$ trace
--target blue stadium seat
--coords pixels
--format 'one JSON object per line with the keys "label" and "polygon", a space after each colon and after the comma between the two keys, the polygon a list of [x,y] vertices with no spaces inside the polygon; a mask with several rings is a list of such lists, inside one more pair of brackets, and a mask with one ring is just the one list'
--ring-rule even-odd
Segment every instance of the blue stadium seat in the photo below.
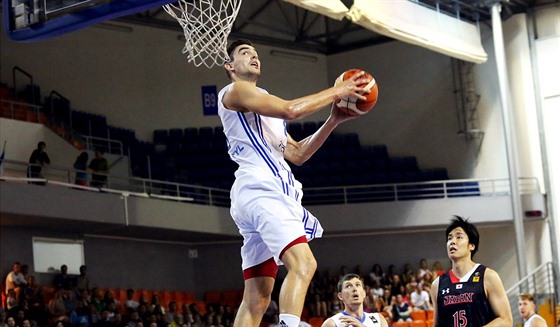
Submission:
{"label": "blue stadium seat", "polygon": [[153,141],[156,144],[166,144],[168,137],[168,131],[163,129],[156,129],[158,130],[154,130]]}

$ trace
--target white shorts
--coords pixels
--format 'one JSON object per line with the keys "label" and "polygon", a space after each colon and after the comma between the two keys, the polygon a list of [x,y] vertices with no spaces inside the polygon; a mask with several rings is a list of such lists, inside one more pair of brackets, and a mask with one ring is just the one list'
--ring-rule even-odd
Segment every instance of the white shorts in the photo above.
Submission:
{"label": "white shorts", "polygon": [[231,190],[231,198],[232,202],[230,212],[232,217],[244,239],[243,245],[241,249],[242,265],[243,270],[257,265],[273,257],[277,264],[281,265],[280,255],[286,246],[297,238],[305,235],[308,241],[322,236],[323,230],[318,220],[301,205],[302,191],[282,183],[280,179],[269,174],[257,172],[246,173],[237,171],[236,178]]}

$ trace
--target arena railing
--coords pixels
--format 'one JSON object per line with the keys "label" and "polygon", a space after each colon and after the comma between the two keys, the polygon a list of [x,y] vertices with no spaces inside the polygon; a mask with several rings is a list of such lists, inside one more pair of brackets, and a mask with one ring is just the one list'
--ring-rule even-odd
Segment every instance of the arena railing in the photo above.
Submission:
{"label": "arena railing", "polygon": [[558,304],[557,300],[560,296],[557,292],[557,288],[558,279],[555,275],[552,262],[547,262],[538,267],[511,287],[506,291],[513,316],[514,323],[523,321],[518,310],[518,301],[520,293],[530,293],[534,298],[536,306],[544,308],[538,312],[546,318],[556,321],[559,317],[555,317],[556,313],[555,309]]}
{"label": "arena railing", "polygon": [[[501,196],[510,195],[509,179],[472,179],[450,180],[412,183],[365,185],[345,186],[310,188],[304,188],[304,205],[348,204],[370,202],[388,202],[433,199],[446,199],[464,197],[478,197]],[[0,179],[7,181],[17,181],[24,182],[33,181],[53,185],[82,189],[99,192],[100,191],[176,201],[218,206],[230,206],[229,189],[222,189],[197,185],[133,177],[125,177],[108,174],[107,186],[101,189],[76,185],[74,181],[77,172],[82,172],[72,168],[50,165],[43,167],[42,178],[31,180],[27,178],[28,163],[19,161],[5,160],[2,166],[3,174]],[[537,178],[520,178],[519,182],[520,194],[530,194],[541,193]]]}

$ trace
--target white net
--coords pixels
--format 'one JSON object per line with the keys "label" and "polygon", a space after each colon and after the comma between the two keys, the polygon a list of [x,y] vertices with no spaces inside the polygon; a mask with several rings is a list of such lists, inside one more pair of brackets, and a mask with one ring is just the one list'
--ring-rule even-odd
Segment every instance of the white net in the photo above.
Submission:
{"label": "white net", "polygon": [[184,35],[186,39],[182,52],[188,55],[188,61],[197,66],[205,65],[206,67],[211,68],[216,65],[221,66],[228,60],[227,47],[227,40],[239,10],[242,0],[180,0],[176,3],[163,5],[164,10],[178,21],[184,31]]}

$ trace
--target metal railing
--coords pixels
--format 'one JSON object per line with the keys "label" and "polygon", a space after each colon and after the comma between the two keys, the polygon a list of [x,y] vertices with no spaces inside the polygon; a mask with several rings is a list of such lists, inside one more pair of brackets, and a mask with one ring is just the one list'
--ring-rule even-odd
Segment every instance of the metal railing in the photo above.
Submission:
{"label": "metal railing", "polygon": [[[446,199],[462,197],[501,196],[510,194],[509,179],[465,179],[414,183],[332,187],[310,188],[304,189],[304,201],[304,205],[349,204],[365,202],[380,202],[437,199]],[[101,191],[180,201],[184,201],[207,205],[224,206],[230,206],[229,190],[195,185],[141,178],[116,176],[109,173],[107,185]],[[96,191],[101,189],[75,185],[76,173],[83,172],[70,168],[50,165],[42,168],[42,181],[49,185],[61,185],[74,188],[83,188]],[[27,182],[27,171],[29,164],[21,161],[5,160],[2,166],[4,173],[2,179],[6,180]],[[521,193],[540,193],[537,178],[523,178],[519,180]]]}
{"label": "metal railing", "polygon": [[[538,307],[544,304],[550,304],[550,314],[554,315],[558,297],[556,290],[557,276],[554,275],[553,262],[547,262],[537,268],[527,276],[508,289],[507,294],[513,316],[514,326],[523,322],[518,310],[518,301],[520,293],[530,293],[535,298],[535,303]],[[558,317],[554,317],[556,322]]]}
{"label": "metal railing", "polygon": [[[115,193],[128,196],[128,195],[148,198],[152,198],[216,206],[230,206],[229,190],[220,189],[196,185],[154,180],[131,177],[125,177],[107,174],[107,182],[105,186],[101,188],[77,185],[75,182],[76,178],[76,173],[83,173],[90,174],[90,171],[82,171],[54,165],[43,166],[39,178],[27,178],[27,171],[30,164],[24,162],[11,160],[4,160],[2,167],[2,174],[0,174],[0,180],[14,182],[18,182],[40,184],[48,186],[60,186],[97,192]],[[96,175],[106,175],[100,173]]]}

